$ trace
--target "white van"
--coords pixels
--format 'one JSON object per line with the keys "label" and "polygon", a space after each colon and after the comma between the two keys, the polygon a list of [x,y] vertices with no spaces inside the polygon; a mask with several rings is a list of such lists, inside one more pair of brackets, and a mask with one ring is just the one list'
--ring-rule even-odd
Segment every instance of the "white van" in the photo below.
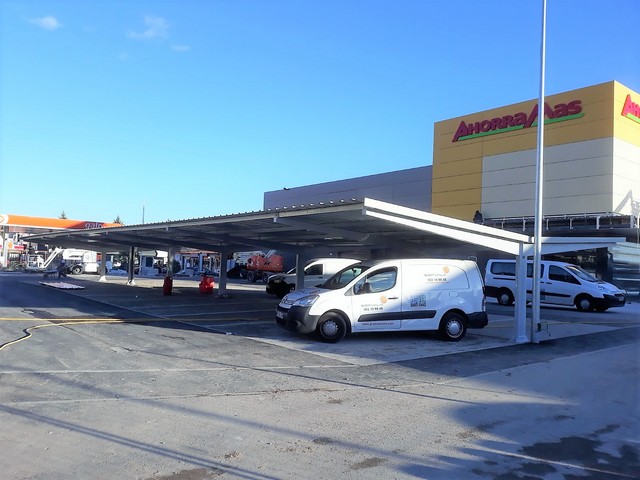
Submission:
{"label": "white van", "polygon": [[[304,268],[304,288],[312,287],[323,283],[334,274],[343,268],[360,261],[355,259],[330,257],[316,259],[309,261]],[[275,295],[279,298],[283,298],[288,293],[293,292],[296,288],[296,270],[294,267],[285,274],[277,274],[271,275],[268,279],[266,287],[266,293]]]}
{"label": "white van", "polygon": [[[541,264],[540,303],[559,305],[575,306],[579,311],[587,311],[594,310],[602,312],[611,307],[622,307],[625,303],[625,293],[613,285],[599,280],[578,266],[569,263],[543,260]],[[488,261],[485,274],[486,295],[496,298],[501,305],[512,305],[515,297],[515,287],[516,265],[515,260],[492,259]],[[527,301],[531,301],[532,297],[533,262],[527,261]]]}
{"label": "white van", "polygon": [[276,308],[276,321],[281,327],[300,333],[317,333],[323,341],[336,342],[349,333],[384,331],[439,331],[446,340],[457,341],[465,336],[467,328],[483,328],[488,323],[482,277],[476,263],[468,260],[410,259],[359,262],[341,270],[319,287],[300,290],[287,294]]}

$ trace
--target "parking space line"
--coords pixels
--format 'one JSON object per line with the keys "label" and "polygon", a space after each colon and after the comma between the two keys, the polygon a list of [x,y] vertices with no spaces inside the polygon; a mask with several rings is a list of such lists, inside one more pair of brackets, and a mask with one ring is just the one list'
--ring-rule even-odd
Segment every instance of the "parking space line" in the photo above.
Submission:
{"label": "parking space line", "polygon": [[276,322],[273,320],[256,320],[254,321],[250,321],[240,322],[242,321],[227,323],[219,323],[208,325],[197,325],[206,328],[211,327],[224,327],[245,326],[249,325],[270,324]]}
{"label": "parking space line", "polygon": [[8,370],[4,371],[0,369],[0,374],[13,375],[50,375],[73,374],[105,374],[146,373],[180,373],[203,372],[215,372],[255,370],[265,371],[311,369],[357,368],[359,366],[354,364],[334,365],[312,365],[268,366],[245,366],[223,367],[191,368],[161,368],[139,369],[110,369],[64,370],[36,370],[32,371]]}
{"label": "parking space line", "polygon": [[259,313],[273,313],[273,310],[269,309],[270,310],[237,310],[221,312],[211,312],[191,313],[169,314],[162,315],[164,318],[183,317],[204,316],[202,315],[217,316],[234,314]]}

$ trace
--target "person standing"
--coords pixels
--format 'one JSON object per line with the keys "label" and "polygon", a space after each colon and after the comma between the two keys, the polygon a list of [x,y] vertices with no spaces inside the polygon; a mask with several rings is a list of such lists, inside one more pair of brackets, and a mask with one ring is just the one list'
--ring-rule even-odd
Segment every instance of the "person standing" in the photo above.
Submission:
{"label": "person standing", "polygon": [[58,266],[58,278],[67,276],[67,271],[66,260],[65,262],[64,258]]}

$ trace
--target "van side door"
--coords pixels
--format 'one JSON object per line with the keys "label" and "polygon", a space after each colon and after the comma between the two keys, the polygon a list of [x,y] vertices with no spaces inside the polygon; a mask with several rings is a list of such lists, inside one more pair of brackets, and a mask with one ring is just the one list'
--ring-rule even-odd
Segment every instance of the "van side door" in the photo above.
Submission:
{"label": "van side door", "polygon": [[[455,308],[471,313],[474,303],[478,305],[474,311],[480,311],[481,300],[474,302],[472,285],[466,271],[458,266],[444,264],[423,264],[417,263],[404,266],[403,273],[403,330],[437,330],[443,314],[449,310]],[[480,295],[482,291],[482,285],[481,281],[476,284],[475,292]]]}
{"label": "van side door", "polygon": [[380,330],[396,330],[401,328],[401,284],[397,266],[392,266],[370,271],[355,283],[351,290],[352,312],[353,316],[352,331],[357,332]]}
{"label": "van side door", "polygon": [[544,298],[540,300],[548,303],[573,306],[575,296],[579,293],[581,285],[580,281],[564,268],[556,265],[549,265],[547,274],[543,279],[544,289],[540,289],[544,292]]}
{"label": "van side door", "polygon": [[323,283],[326,279],[323,273],[324,269],[324,265],[321,263],[317,263],[308,266],[304,272],[304,284],[305,288],[313,287]]}

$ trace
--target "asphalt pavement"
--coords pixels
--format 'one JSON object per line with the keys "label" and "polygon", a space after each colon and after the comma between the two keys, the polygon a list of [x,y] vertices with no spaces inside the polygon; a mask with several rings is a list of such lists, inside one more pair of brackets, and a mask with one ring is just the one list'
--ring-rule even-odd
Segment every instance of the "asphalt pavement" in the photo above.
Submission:
{"label": "asphalt pavement", "polygon": [[126,279],[109,276],[106,283],[89,274],[63,280],[79,289],[63,289],[42,285],[40,275],[0,274],[0,453],[2,478],[22,479],[115,478],[194,480],[214,478],[279,479],[317,478],[478,479],[639,479],[640,465],[640,327],[640,305],[632,304],[603,313],[581,313],[571,309],[542,309],[546,340],[539,344],[514,344],[512,308],[490,305],[490,328],[471,330],[462,342],[452,343],[421,333],[389,335],[353,335],[336,344],[327,344],[277,328],[272,314],[278,300],[265,294],[263,284],[233,283],[228,297],[199,294],[195,278],[175,279],[172,295],[162,295],[162,278],[136,278],[136,286],[126,285]]}

